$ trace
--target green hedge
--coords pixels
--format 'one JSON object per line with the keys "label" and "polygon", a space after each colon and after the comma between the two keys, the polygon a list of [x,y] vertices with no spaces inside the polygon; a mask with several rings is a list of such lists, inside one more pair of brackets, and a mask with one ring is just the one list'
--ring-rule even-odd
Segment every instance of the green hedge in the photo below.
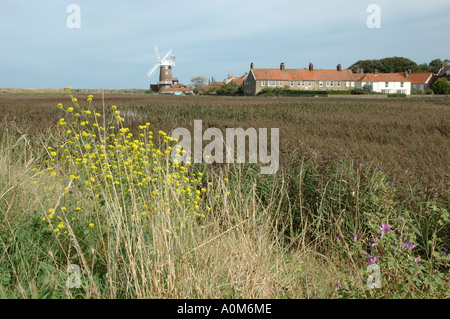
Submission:
{"label": "green hedge", "polygon": [[356,88],[352,90],[351,93],[351,94],[358,95],[364,94],[368,93],[364,91],[364,90],[360,88]]}
{"label": "green hedge", "polygon": [[402,97],[406,97],[406,94],[402,93],[390,93],[392,94],[388,94],[387,97],[389,98]]}

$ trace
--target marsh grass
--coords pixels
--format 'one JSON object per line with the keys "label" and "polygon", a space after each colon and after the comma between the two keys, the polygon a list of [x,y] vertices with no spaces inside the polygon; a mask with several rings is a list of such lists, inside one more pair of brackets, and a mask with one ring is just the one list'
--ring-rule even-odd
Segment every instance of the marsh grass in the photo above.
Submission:
{"label": "marsh grass", "polygon": [[[170,161],[166,152],[172,143],[164,132],[156,133],[160,127],[146,124],[150,117],[138,104],[129,107],[133,114],[128,119],[125,110],[115,115],[115,109],[94,101],[66,104],[54,114],[49,111],[44,114],[31,110],[28,118],[5,122],[1,131],[0,176],[1,245],[4,252],[0,257],[0,297],[11,298],[318,298],[448,298],[449,259],[444,250],[448,245],[449,215],[445,203],[412,188],[418,184],[411,184],[409,194],[376,164],[359,163],[343,158],[324,163],[322,158],[297,157],[295,152],[284,158],[284,168],[275,176],[260,176],[258,165],[191,165],[180,171],[180,166]],[[189,127],[192,114],[203,114],[211,126],[225,112],[227,116],[221,125],[225,126],[259,117],[254,124],[270,127],[270,122],[263,120],[266,115],[284,121],[301,116],[315,126],[328,121],[328,132],[334,130],[333,121],[348,123],[347,115],[336,115],[333,106],[313,101],[307,108],[288,101],[289,107],[267,115],[259,109],[273,106],[273,100],[246,100],[250,105],[244,110],[235,110],[235,99],[224,99],[219,106],[208,108],[195,99],[189,100],[185,109],[169,97],[169,103],[158,100],[151,108],[153,120],[166,122],[171,129],[177,123]],[[383,275],[383,290],[367,290],[366,254],[378,255]],[[66,270],[73,263],[82,269],[80,288],[67,288],[67,280],[74,276]],[[354,115],[353,122],[364,121],[372,123],[363,111],[373,107],[365,102],[358,106],[339,107],[362,115]],[[376,247],[372,245],[382,223],[391,223],[393,229]],[[19,124],[37,119],[46,120],[41,125],[55,128],[31,127],[27,131]],[[406,253],[403,246],[406,240],[418,246]],[[400,112],[383,105],[380,110],[388,114]],[[416,107],[401,106],[409,117]],[[313,136],[322,137],[323,132],[310,127]]]}

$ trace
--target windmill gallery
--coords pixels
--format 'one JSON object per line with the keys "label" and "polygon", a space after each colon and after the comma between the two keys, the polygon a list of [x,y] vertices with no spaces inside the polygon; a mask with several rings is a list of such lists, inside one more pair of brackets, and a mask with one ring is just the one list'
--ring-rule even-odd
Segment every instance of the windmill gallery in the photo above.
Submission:
{"label": "windmill gallery", "polygon": [[162,94],[169,94],[178,95],[191,94],[193,93],[189,87],[185,85],[178,82],[178,78],[174,78],[172,73],[172,69],[175,65],[175,56],[170,54],[174,51],[172,49],[161,58],[158,48],[155,45],[155,50],[156,56],[158,61],[153,67],[147,74],[149,78],[159,69],[159,80],[156,84],[152,84],[150,87],[151,92]]}

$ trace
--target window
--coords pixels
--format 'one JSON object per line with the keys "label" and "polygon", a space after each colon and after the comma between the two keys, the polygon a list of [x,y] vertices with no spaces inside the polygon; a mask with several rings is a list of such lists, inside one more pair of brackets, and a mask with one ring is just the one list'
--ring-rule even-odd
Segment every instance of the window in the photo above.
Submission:
{"label": "window", "polygon": [[312,81],[309,81],[309,86],[312,86]]}
{"label": "window", "polygon": [[319,81],[319,87],[323,87],[323,81]]}
{"label": "window", "polygon": [[326,86],[329,87],[330,85],[330,81],[326,81]]}
{"label": "window", "polygon": [[272,86],[276,86],[276,81],[272,81]]}
{"label": "window", "polygon": [[389,82],[385,82],[385,86],[386,88],[389,87]]}
{"label": "window", "polygon": [[401,82],[401,86],[403,89],[404,85],[404,82]]}
{"label": "window", "polygon": [[334,81],[330,81],[332,82],[330,83],[333,88],[334,85]]}
{"label": "window", "polygon": [[346,86],[349,87],[350,85],[349,81],[346,81]]}
{"label": "window", "polygon": [[283,81],[279,81],[279,85],[282,86],[283,86]]}
{"label": "window", "polygon": [[265,80],[261,81],[261,86],[265,86],[265,81],[263,81]]}
{"label": "window", "polygon": [[337,87],[340,87],[341,85],[341,81],[337,81]]}
{"label": "window", "polygon": [[351,87],[354,87],[355,86],[355,82],[352,81],[351,83]]}
{"label": "window", "polygon": [[290,86],[293,87],[294,85],[294,81],[290,81]]}
{"label": "window", "polygon": [[297,81],[297,86],[300,86],[301,85],[301,81]]}
{"label": "window", "polygon": [[301,86],[305,86],[305,81],[301,81]]}

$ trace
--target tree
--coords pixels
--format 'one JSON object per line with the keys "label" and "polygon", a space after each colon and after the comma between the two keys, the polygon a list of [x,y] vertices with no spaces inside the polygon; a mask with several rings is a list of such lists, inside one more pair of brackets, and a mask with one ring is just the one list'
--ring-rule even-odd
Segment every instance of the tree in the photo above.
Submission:
{"label": "tree", "polygon": [[217,94],[222,95],[232,95],[237,93],[238,91],[238,86],[232,81],[229,83],[224,85],[217,90]]}
{"label": "tree", "polygon": [[412,68],[412,72],[417,73],[427,72],[429,71],[429,67],[427,63],[423,63],[419,65],[418,65],[414,68]]}
{"label": "tree", "polygon": [[365,73],[374,73],[376,69],[379,73],[401,72],[405,71],[409,69],[415,69],[418,65],[416,63],[406,58],[400,57],[393,57],[389,58],[385,58],[377,60],[361,60],[355,63],[348,68],[353,70],[353,72],[356,72],[363,67]]}
{"label": "tree", "polygon": [[450,94],[450,83],[448,80],[444,78],[440,78],[433,83],[432,88],[435,94]]}
{"label": "tree", "polygon": [[203,75],[198,75],[200,76],[196,76],[192,77],[191,82],[191,88],[195,88],[198,87],[200,88],[208,82],[208,78],[207,77]]}
{"label": "tree", "polygon": [[440,68],[443,63],[444,62],[440,59],[436,59],[432,60],[429,64],[429,67],[432,68],[438,67]]}
{"label": "tree", "polygon": [[429,64],[429,71],[435,73],[436,73],[440,70],[442,65],[445,64],[441,59],[433,59]]}

